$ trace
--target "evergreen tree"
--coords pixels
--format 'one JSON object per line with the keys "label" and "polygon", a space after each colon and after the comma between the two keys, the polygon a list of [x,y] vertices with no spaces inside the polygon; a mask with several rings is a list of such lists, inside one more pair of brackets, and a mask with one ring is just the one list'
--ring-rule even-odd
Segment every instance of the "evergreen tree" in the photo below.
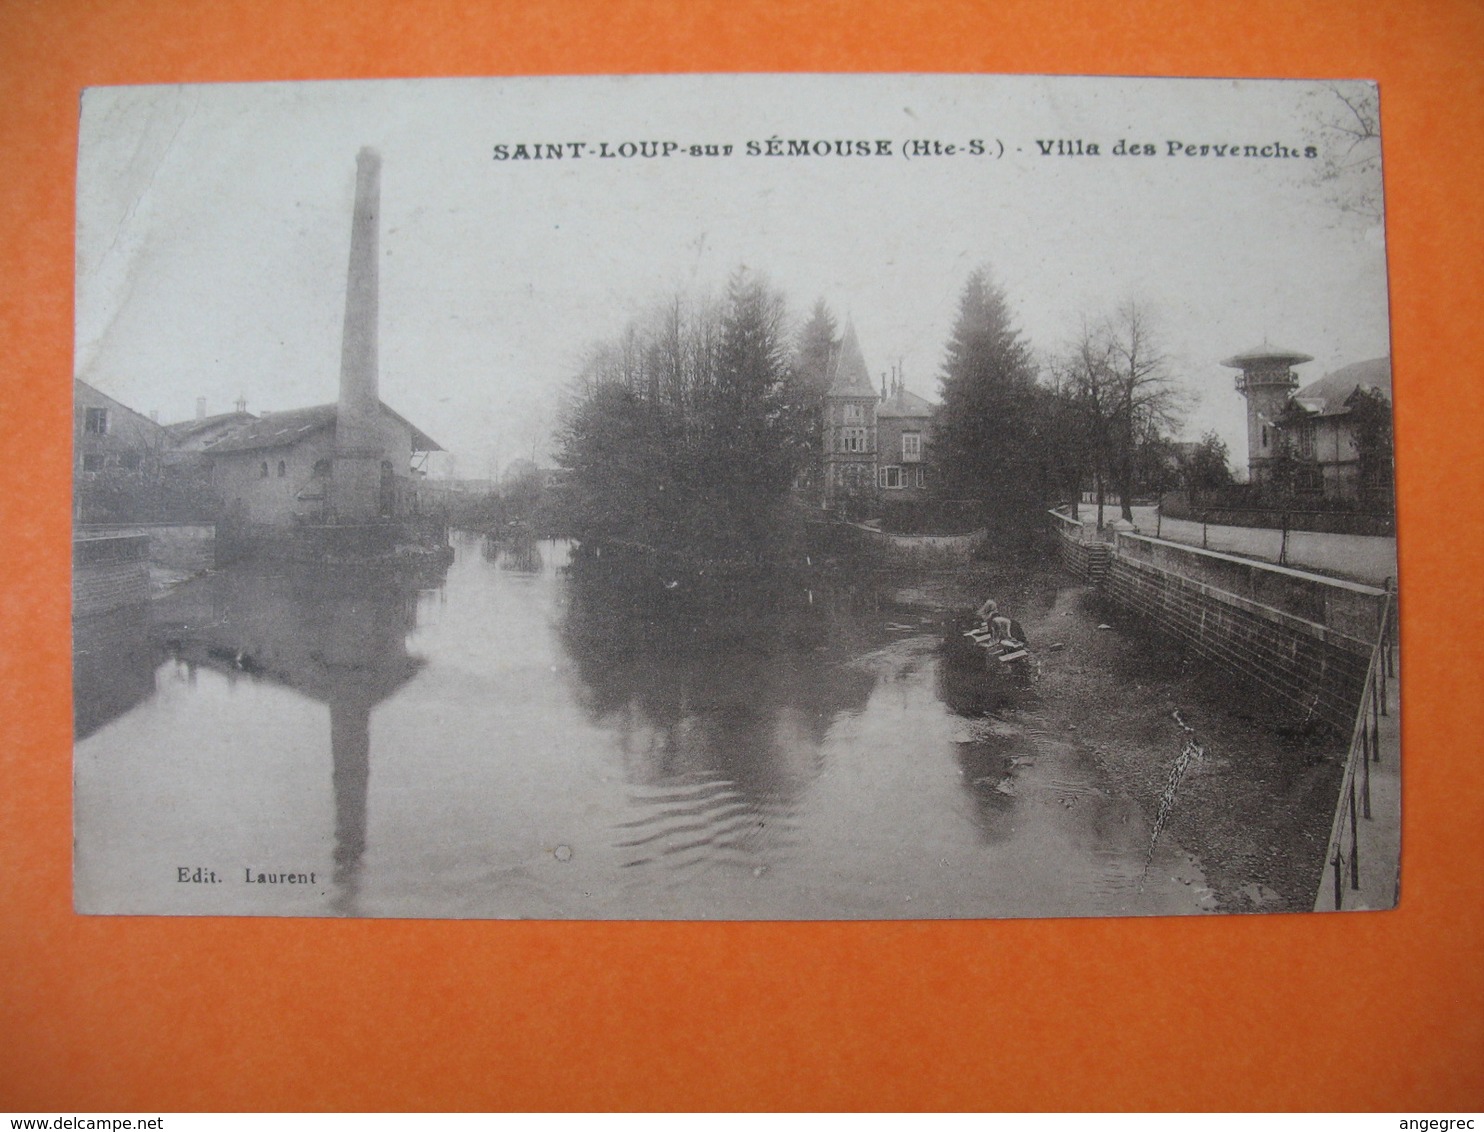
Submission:
{"label": "evergreen tree", "polygon": [[941,377],[941,405],[931,447],[936,482],[945,497],[976,500],[993,533],[998,537],[1027,538],[1039,525],[1047,467],[1043,458],[1042,423],[1043,398],[1037,396],[1036,371],[1029,349],[1012,323],[1004,294],[981,269],[970,276],[960,301],[958,318],[948,344]]}
{"label": "evergreen tree", "polygon": [[581,537],[635,541],[657,548],[735,559],[760,554],[780,531],[779,510],[809,449],[791,407],[791,367],[785,300],[762,280],[741,269],[731,279],[723,303],[693,309],[678,300],[628,328],[616,341],[595,348],[576,383],[565,416],[560,462],[570,471],[574,531]]}
{"label": "evergreen tree", "polygon": [[802,387],[812,392],[822,399],[830,384],[833,364],[840,345],[837,320],[821,297],[816,301],[809,319],[799,333],[796,367]]}
{"label": "evergreen tree", "polygon": [[826,397],[840,345],[835,318],[822,298],[816,301],[810,317],[799,333],[793,371],[788,388],[789,414],[796,427],[797,442],[806,452],[802,478],[805,486],[814,487],[823,484],[825,455],[824,450],[824,428]]}

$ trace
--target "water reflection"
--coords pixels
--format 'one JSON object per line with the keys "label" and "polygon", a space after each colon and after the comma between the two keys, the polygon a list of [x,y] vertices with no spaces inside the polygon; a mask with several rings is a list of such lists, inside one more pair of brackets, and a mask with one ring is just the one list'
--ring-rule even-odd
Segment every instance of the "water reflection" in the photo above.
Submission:
{"label": "water reflection", "polygon": [[[398,915],[672,917],[962,916],[1085,912],[1130,899],[1121,886],[1148,844],[1136,811],[1107,799],[1078,750],[1043,733],[1033,689],[1006,690],[944,663],[941,606],[872,572],[804,569],[746,582],[623,570],[580,555],[568,563],[569,545],[460,535],[447,575],[235,567],[178,588],[154,606],[153,645],[134,621],[118,633],[117,694],[79,691],[79,704],[119,713],[78,742],[79,906],[105,910]],[[241,883],[241,865],[320,869],[320,890],[266,893]],[[175,868],[194,858],[237,875],[234,886],[190,891],[174,886]],[[1179,910],[1184,890],[1139,896],[1143,910]]]}
{"label": "water reflection", "polygon": [[539,544],[535,538],[527,533],[516,533],[502,537],[486,536],[483,541],[483,554],[487,560],[497,562],[501,569],[517,573],[532,574],[540,573],[545,565]]}
{"label": "water reflection", "polygon": [[626,868],[662,861],[675,868],[726,861],[756,869],[765,854],[785,850],[794,840],[792,814],[796,801],[823,770],[822,744],[840,714],[862,710],[876,681],[871,671],[842,662],[848,648],[835,632],[844,624],[856,626],[848,611],[860,595],[808,590],[791,577],[757,579],[703,592],[616,577],[595,561],[578,558],[568,574],[568,601],[559,634],[579,676],[579,698],[590,719],[614,730],[637,815],[620,824],[617,845]]}
{"label": "water reflection", "polygon": [[212,668],[234,679],[244,676],[285,686],[327,706],[329,713],[332,794],[334,800],[333,909],[354,914],[366,841],[371,768],[370,716],[374,707],[396,694],[424,666],[425,659],[408,654],[406,639],[417,623],[420,596],[441,582],[445,569],[290,565],[236,567],[178,588],[157,604],[154,633],[182,664]]}
{"label": "water reflection", "polygon": [[154,674],[161,653],[149,636],[149,606],[138,604],[76,621],[73,626],[74,733],[80,741],[147,699],[155,691]]}

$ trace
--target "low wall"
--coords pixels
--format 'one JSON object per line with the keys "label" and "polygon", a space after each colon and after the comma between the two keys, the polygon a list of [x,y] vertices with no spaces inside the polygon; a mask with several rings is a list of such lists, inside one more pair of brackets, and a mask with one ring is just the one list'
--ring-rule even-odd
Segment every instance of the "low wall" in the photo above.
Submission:
{"label": "low wall", "polygon": [[1384,591],[1133,535],[1119,534],[1103,588],[1110,599],[1299,716],[1323,720],[1347,734],[1360,707],[1371,653],[1388,593]]}
{"label": "low wall", "polygon": [[1182,495],[1173,492],[1160,500],[1160,511],[1166,517],[1217,525],[1380,537],[1395,537],[1395,516],[1383,513],[1340,510],[1306,510],[1298,508],[1277,508],[1218,506],[1194,506]]}
{"label": "low wall", "polygon": [[1143,563],[1199,582],[1220,591],[1354,639],[1354,646],[1368,656],[1375,642],[1386,592],[1377,588],[1286,567],[1137,534],[1118,533],[1113,559]]}
{"label": "low wall", "polygon": [[144,535],[106,535],[73,539],[73,619],[92,617],[148,602],[150,595],[148,564],[149,538]]}
{"label": "low wall", "polygon": [[214,524],[128,524],[107,526],[93,525],[79,528],[79,533],[91,537],[106,535],[145,535],[149,541],[148,558],[153,564],[194,574],[215,568],[216,562],[216,529]]}

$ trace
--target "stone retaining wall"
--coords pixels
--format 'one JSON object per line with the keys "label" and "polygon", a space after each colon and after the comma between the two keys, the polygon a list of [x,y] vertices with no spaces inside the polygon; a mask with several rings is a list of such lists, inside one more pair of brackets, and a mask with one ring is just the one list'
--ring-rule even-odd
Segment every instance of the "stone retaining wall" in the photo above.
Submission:
{"label": "stone retaining wall", "polygon": [[1112,546],[1091,538],[1083,525],[1053,511],[1062,562],[1075,577],[1098,586],[1113,603],[1264,695],[1270,702],[1302,720],[1321,719],[1348,735],[1360,706],[1366,674],[1385,606],[1392,595],[1373,587],[1119,531]]}
{"label": "stone retaining wall", "polygon": [[85,618],[148,602],[151,595],[147,556],[148,540],[146,536],[112,536],[74,540],[73,563],[73,619]]}
{"label": "stone retaining wall", "polygon": [[1184,646],[1255,689],[1302,720],[1318,717],[1346,734],[1352,726],[1361,701],[1371,646],[1364,641],[1125,555],[1115,553],[1103,588],[1108,597],[1117,605],[1179,640]]}
{"label": "stone retaining wall", "polygon": [[1219,590],[1357,639],[1367,656],[1375,642],[1385,591],[1369,586],[1246,558],[1139,535],[1122,533],[1116,537],[1115,559],[1140,562],[1198,581]]}
{"label": "stone retaining wall", "polygon": [[79,533],[91,537],[106,535],[146,535],[149,540],[149,560],[153,564],[194,574],[213,569],[216,564],[216,529],[214,524],[130,524],[111,526],[88,526],[80,529]]}

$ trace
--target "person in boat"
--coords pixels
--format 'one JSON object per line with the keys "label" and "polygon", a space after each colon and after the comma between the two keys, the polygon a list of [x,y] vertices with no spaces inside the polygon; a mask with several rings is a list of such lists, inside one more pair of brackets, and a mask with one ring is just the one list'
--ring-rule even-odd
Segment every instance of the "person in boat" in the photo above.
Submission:
{"label": "person in boat", "polygon": [[986,639],[991,643],[1008,643],[1023,646],[1026,642],[1023,628],[1018,622],[1000,613],[997,602],[990,596],[976,611],[976,616],[980,618],[985,630],[989,635]]}

